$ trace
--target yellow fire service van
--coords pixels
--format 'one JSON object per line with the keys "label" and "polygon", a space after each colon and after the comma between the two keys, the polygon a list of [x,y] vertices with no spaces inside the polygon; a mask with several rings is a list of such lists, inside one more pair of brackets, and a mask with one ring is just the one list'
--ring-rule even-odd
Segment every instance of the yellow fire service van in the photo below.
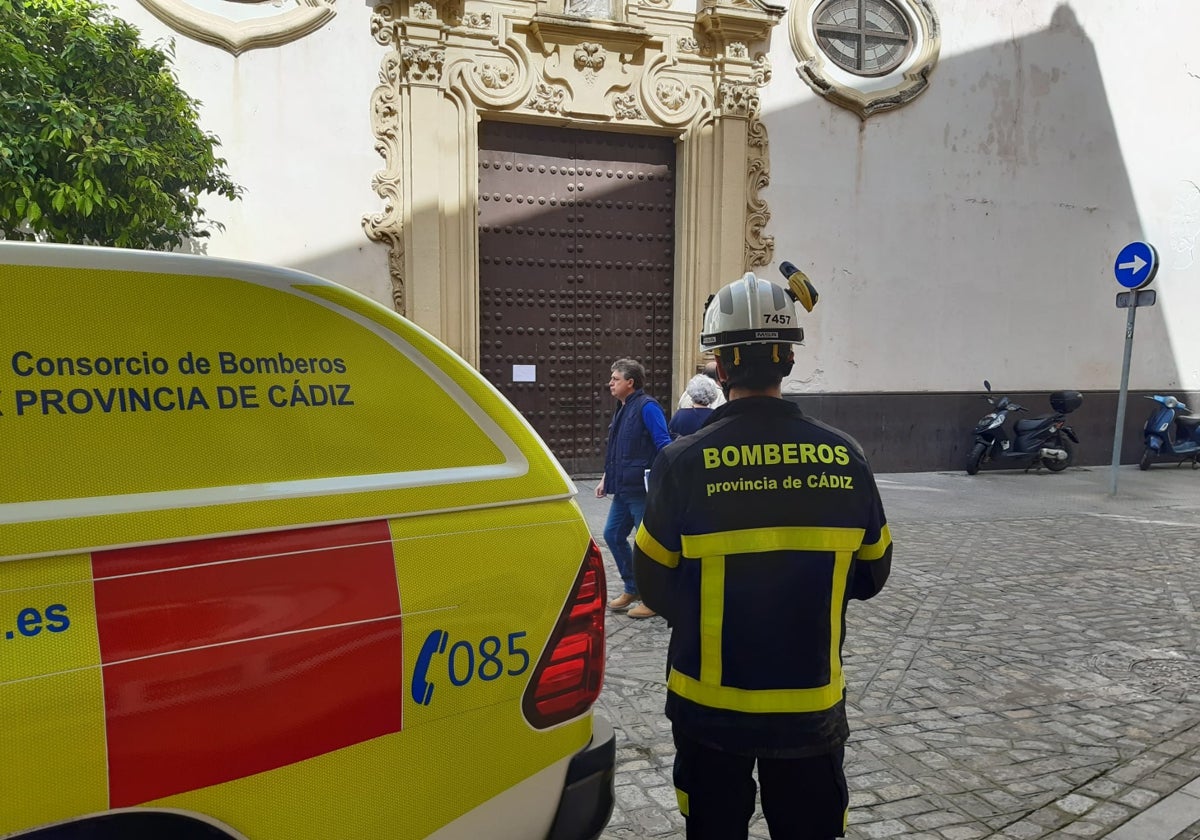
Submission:
{"label": "yellow fire service van", "polygon": [[0,820],[0,837],[46,840],[206,840],[595,838],[612,812],[613,728],[591,712],[603,676],[605,583],[602,561],[574,497],[574,485],[527,423],[475,370],[426,333],[393,312],[343,287],[297,271],[184,255],[0,242]]}

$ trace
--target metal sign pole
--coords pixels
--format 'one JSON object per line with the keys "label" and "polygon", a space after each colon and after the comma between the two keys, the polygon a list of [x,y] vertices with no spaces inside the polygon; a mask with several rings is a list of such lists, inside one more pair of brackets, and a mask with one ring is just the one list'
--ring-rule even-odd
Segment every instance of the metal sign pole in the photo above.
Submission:
{"label": "metal sign pole", "polygon": [[1132,294],[1128,309],[1121,381],[1118,397],[1117,413],[1110,480],[1110,495],[1116,496],[1117,490],[1118,470],[1120,463],[1127,397],[1136,312],[1136,290]]}
{"label": "metal sign pole", "polygon": [[1116,496],[1127,398],[1136,312],[1140,296],[1145,294],[1147,299],[1141,302],[1145,305],[1153,305],[1155,296],[1152,291],[1140,292],[1155,278],[1159,265],[1157,250],[1147,242],[1135,241],[1122,248],[1114,263],[1114,275],[1119,285],[1131,291],[1117,295],[1117,307],[1128,306],[1128,311],[1121,383],[1119,392],[1111,471],[1110,494]]}

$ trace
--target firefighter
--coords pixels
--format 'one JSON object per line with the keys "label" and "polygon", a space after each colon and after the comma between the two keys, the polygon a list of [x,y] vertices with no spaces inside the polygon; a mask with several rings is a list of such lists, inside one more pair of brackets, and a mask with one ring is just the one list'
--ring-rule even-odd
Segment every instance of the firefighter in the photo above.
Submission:
{"label": "firefighter", "polygon": [[781,397],[781,382],[793,368],[793,345],[803,342],[795,301],[810,309],[817,293],[802,275],[792,277],[789,290],[748,273],[711,297],[704,314],[701,347],[714,353],[728,400],[697,433],[669,444],[657,457],[650,474],[645,516],[636,537],[634,564],[638,588],[646,605],[666,618],[672,630],[668,652],[666,714],[671,721],[676,749],[674,781],[689,840],[745,840],[755,806],[756,786],[752,774],[756,764],[764,814],[774,840],[826,840],[844,835],[849,808],[842,753],[848,733],[841,654],[849,599],[868,600],[881,590],[889,574],[893,546],[874,478],[860,446],[848,435],[804,415],[795,404]]}

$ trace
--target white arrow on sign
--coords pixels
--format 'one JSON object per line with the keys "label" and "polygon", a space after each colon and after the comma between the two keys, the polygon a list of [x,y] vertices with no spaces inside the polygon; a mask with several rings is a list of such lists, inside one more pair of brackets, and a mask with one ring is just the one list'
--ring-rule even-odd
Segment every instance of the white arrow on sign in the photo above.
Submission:
{"label": "white arrow on sign", "polygon": [[1132,268],[1132,273],[1135,274],[1139,273],[1146,264],[1148,263],[1138,255],[1134,253],[1132,262],[1120,263],[1117,268],[1123,269]]}

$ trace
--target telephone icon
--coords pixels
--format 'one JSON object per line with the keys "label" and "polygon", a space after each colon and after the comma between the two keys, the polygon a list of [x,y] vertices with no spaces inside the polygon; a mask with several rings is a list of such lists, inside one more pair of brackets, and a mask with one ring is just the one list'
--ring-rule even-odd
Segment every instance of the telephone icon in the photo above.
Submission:
{"label": "telephone icon", "polygon": [[429,666],[435,653],[439,654],[444,653],[448,642],[448,633],[443,630],[434,630],[429,633],[425,640],[417,657],[413,673],[411,692],[413,700],[422,705],[428,706],[431,702],[434,686],[427,678]]}

